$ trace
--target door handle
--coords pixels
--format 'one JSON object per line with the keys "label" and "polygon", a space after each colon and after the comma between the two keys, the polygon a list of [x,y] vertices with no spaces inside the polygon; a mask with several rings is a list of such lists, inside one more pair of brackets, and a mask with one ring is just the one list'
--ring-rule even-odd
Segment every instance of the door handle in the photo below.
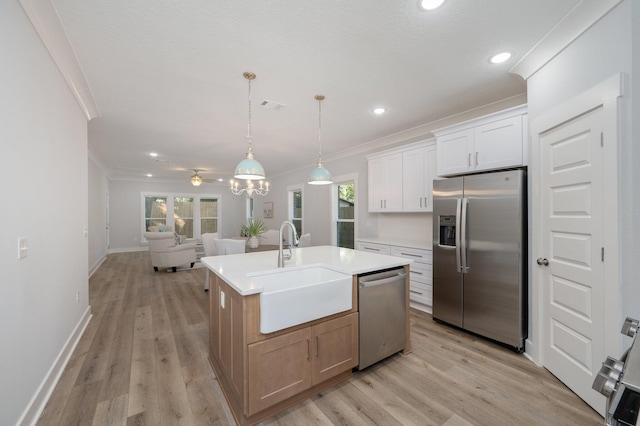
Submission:
{"label": "door handle", "polygon": [[537,260],[537,264],[541,266],[548,266],[549,264],[549,262],[547,258],[538,258]]}
{"label": "door handle", "polygon": [[458,198],[456,201],[456,222],[455,243],[456,265],[457,272],[462,272],[461,255],[461,240],[460,236],[461,228],[461,219],[462,199]]}
{"label": "door handle", "polygon": [[460,246],[461,260],[461,272],[467,274],[469,270],[467,255],[467,215],[469,202],[468,198],[462,198],[461,203],[461,210],[460,233],[460,240],[461,248]]}

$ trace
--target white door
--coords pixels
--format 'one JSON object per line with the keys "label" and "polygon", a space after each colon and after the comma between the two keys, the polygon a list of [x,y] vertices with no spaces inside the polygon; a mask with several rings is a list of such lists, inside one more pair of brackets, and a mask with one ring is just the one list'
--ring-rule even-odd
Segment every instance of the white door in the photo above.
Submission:
{"label": "white door", "polygon": [[601,137],[603,126],[603,110],[599,107],[540,134],[540,172],[541,218],[539,234],[542,238],[537,268],[542,279],[543,339],[543,365],[597,411],[603,415],[605,403],[604,397],[590,388],[605,356],[604,284],[603,263],[604,232],[603,155]]}

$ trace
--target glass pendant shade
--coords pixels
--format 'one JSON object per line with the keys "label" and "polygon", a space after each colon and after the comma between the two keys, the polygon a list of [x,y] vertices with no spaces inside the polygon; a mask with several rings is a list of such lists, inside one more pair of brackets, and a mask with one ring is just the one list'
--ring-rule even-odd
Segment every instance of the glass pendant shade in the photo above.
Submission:
{"label": "glass pendant shade", "polygon": [[251,159],[248,154],[246,159],[240,161],[236,167],[234,175],[235,179],[250,180],[260,180],[265,179],[265,174],[263,166],[256,160],[251,155]]}
{"label": "glass pendant shade", "polygon": [[327,169],[323,167],[323,163],[319,162],[316,168],[312,170],[310,174],[308,179],[308,183],[312,185],[324,185],[332,183],[332,178],[331,174]]}

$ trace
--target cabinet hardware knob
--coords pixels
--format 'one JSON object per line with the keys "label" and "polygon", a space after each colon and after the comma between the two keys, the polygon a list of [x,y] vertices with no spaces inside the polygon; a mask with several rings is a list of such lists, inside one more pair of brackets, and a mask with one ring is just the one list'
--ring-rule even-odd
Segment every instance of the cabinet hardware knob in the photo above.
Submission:
{"label": "cabinet hardware knob", "polygon": [[537,260],[537,264],[541,266],[548,266],[549,264],[549,263],[548,259],[544,258],[538,258]]}

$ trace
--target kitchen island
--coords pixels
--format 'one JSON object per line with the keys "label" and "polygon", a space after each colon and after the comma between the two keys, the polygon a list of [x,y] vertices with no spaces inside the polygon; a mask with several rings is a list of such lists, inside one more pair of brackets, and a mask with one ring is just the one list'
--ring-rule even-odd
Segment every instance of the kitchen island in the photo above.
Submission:
{"label": "kitchen island", "polygon": [[[292,249],[292,258],[286,262],[284,268],[277,268],[278,251],[271,251],[221,256],[206,257],[201,260],[211,270],[210,279],[210,336],[209,359],[237,423],[241,425],[254,424],[351,377],[353,368],[358,367],[358,275],[391,268],[402,267],[408,272],[409,259],[328,246]],[[323,283],[314,289],[315,293],[301,293],[301,298],[308,294],[315,295],[309,299],[291,303],[292,315],[283,314],[285,320],[309,313],[310,317],[299,323],[276,326],[267,325],[268,332],[260,331],[271,318],[261,318],[261,296],[266,310],[267,293],[278,296],[298,286],[297,280],[281,279],[275,291],[264,284],[263,278],[299,276],[298,271],[313,270],[329,271],[326,285],[331,294],[344,291],[332,286],[337,282],[334,276],[348,278],[348,292],[339,295],[337,308],[323,316]],[[405,355],[410,351],[409,328],[409,286],[406,285],[405,303],[406,309],[406,343],[402,351]],[[296,305],[302,305],[304,309],[295,311]],[[273,315],[277,316],[281,313],[274,309]]]}

